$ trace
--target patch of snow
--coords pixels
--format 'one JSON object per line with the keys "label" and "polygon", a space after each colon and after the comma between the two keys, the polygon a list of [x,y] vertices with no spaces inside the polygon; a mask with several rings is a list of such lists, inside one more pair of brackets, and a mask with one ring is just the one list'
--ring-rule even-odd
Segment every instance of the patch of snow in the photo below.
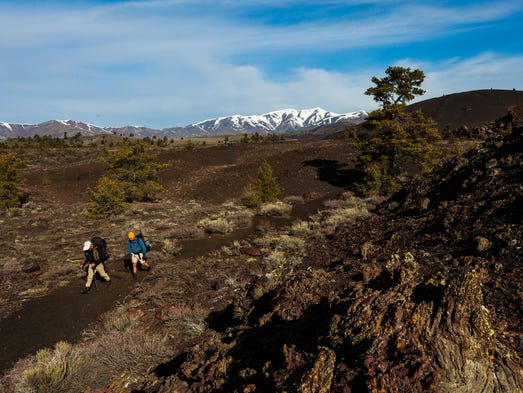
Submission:
{"label": "patch of snow", "polygon": [[1,122],[0,121],[0,125],[10,130],[11,131],[13,131],[11,125],[12,124]]}

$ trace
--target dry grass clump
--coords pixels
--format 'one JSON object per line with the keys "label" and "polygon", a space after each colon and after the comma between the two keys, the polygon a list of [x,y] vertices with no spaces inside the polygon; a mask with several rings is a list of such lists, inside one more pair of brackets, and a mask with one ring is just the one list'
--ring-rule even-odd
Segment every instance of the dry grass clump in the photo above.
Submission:
{"label": "dry grass clump", "polygon": [[204,218],[198,222],[198,227],[202,228],[206,233],[212,234],[216,233],[221,234],[232,232],[234,228],[232,224],[224,217],[212,216],[214,217]]}
{"label": "dry grass clump", "polygon": [[159,364],[171,351],[166,344],[167,338],[162,335],[151,334],[144,330],[134,331],[128,331],[128,334],[122,334],[118,332],[110,332],[103,335],[88,347],[88,351],[96,365],[101,370],[106,370],[107,378],[127,370],[137,372],[146,370],[151,364]]}
{"label": "dry grass clump", "polygon": [[350,193],[345,193],[343,199],[327,201],[324,203],[325,209],[316,214],[311,217],[314,223],[314,226],[320,228],[322,233],[332,233],[339,227],[352,222],[359,217],[363,217],[369,214],[369,207],[373,207],[376,201],[369,199],[364,199],[355,197]]}
{"label": "dry grass clump", "polygon": [[315,221],[305,220],[296,220],[291,226],[289,230],[289,234],[295,236],[307,236],[316,233],[320,228],[320,223]]}
{"label": "dry grass clump", "polygon": [[254,239],[253,243],[257,246],[261,248],[263,252],[269,252],[272,250],[277,250],[296,253],[302,254],[305,249],[305,241],[304,239],[286,234],[269,233],[264,236],[259,238]]}
{"label": "dry grass clump", "polygon": [[130,329],[135,326],[137,322],[137,318],[132,315],[129,311],[131,305],[128,303],[120,303],[109,313],[105,313],[102,319],[103,328],[110,331],[124,332]]}
{"label": "dry grass clump", "polygon": [[275,275],[283,277],[283,272],[290,271],[295,267],[301,264],[303,260],[301,255],[297,254],[289,253],[284,252],[280,250],[273,250],[266,255],[263,260],[262,264],[268,275]]}
{"label": "dry grass clump", "polygon": [[184,304],[177,304],[169,307],[169,311],[166,316],[166,326],[177,331],[184,337],[188,339],[201,335],[207,328],[205,320],[208,314],[209,313],[199,306],[188,306]]}
{"label": "dry grass clump", "polygon": [[229,205],[227,210],[223,210],[213,214],[210,216],[200,220],[197,225],[197,226],[201,228],[207,233],[216,233],[223,234],[232,232],[235,228],[251,225],[253,213],[244,208],[239,208]]}
{"label": "dry grass clump", "polygon": [[265,216],[282,216],[289,215],[293,207],[288,203],[280,201],[270,202],[262,204],[259,208],[259,214]]}
{"label": "dry grass clump", "polygon": [[161,246],[161,250],[164,254],[171,255],[178,255],[181,253],[182,249],[183,248],[178,239],[168,238],[166,238],[162,240]]}
{"label": "dry grass clump", "polygon": [[44,284],[41,285],[43,286],[40,286],[29,288],[18,293],[18,297],[19,296],[23,298],[34,298],[42,296],[47,294],[49,290],[49,288]]}
{"label": "dry grass clump", "polygon": [[302,263],[303,258],[305,255],[305,240],[299,237],[293,236],[287,234],[269,233],[264,236],[253,241],[256,246],[260,247],[264,255],[262,264],[267,276],[276,279],[282,278],[285,272],[292,270],[296,266]]}
{"label": "dry grass clump", "polygon": [[169,230],[165,233],[164,237],[168,238],[187,239],[195,238],[201,235],[201,228],[198,227],[197,224],[191,223],[184,224],[182,223],[173,223]]}
{"label": "dry grass clump", "polygon": [[306,201],[305,200],[303,196],[291,195],[293,196],[288,196],[282,199],[283,202],[291,205],[302,204]]}
{"label": "dry grass clump", "polygon": [[18,259],[15,257],[9,257],[3,256],[2,260],[0,263],[0,272],[6,274],[4,275],[8,276],[12,274],[17,274],[21,271],[22,271],[23,262]]}
{"label": "dry grass clump", "polygon": [[72,376],[87,364],[87,358],[81,354],[80,350],[65,342],[57,342],[53,350],[46,348],[37,352],[35,356],[19,362],[11,371],[6,379],[9,380],[12,390],[18,393],[42,393],[63,391],[63,386],[68,378]]}

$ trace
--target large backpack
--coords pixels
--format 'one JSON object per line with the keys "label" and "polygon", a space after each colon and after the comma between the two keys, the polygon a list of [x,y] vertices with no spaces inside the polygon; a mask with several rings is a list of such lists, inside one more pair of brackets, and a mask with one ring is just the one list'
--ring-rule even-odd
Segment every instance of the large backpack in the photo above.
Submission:
{"label": "large backpack", "polygon": [[151,250],[152,246],[152,242],[144,237],[142,233],[141,232],[136,235],[137,238],[141,238],[145,245],[147,252],[149,252]]}
{"label": "large backpack", "polygon": [[93,245],[98,247],[98,251],[100,259],[101,262],[105,262],[110,256],[108,252],[106,240],[99,236],[96,236],[91,239],[91,242]]}

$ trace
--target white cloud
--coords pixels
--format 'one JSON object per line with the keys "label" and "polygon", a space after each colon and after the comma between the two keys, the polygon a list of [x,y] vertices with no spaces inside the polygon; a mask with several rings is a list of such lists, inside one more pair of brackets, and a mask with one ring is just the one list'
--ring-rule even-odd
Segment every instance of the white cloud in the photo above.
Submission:
{"label": "white cloud", "polygon": [[[435,37],[451,36],[460,30],[477,28],[521,10],[519,2],[487,2],[476,5],[447,8],[434,6],[433,2],[387,1],[305,1],[289,0],[278,2],[277,7],[329,4],[370,4],[384,6],[378,14],[352,14],[347,16],[270,25],[261,18],[252,21],[222,11],[228,7],[268,6],[269,2],[210,1],[204,2],[155,0],[118,3],[80,8],[69,4],[65,7],[36,5],[32,8],[0,4],[0,23],[4,32],[0,38],[0,120],[15,122],[43,121],[52,118],[71,118],[103,125],[137,124],[160,127],[183,125],[210,117],[232,114],[255,114],[288,107],[305,108],[318,106],[339,113],[362,109],[371,110],[377,105],[363,93],[370,85],[371,76],[380,76],[388,65],[396,62],[423,69],[428,77],[423,87],[428,91],[426,97],[479,88],[521,88],[522,55],[479,50],[470,58],[448,59],[444,53],[414,56],[409,60],[398,61],[393,52],[377,62],[363,61],[345,68],[336,63],[336,55],[356,50],[376,51],[374,56],[380,58],[382,48],[405,43],[429,41]],[[300,67],[278,64],[279,58],[291,59],[297,55],[304,59]],[[333,63],[321,62],[326,53]],[[255,62],[254,57],[266,60],[263,64]],[[199,12],[202,6],[207,6],[207,13]],[[308,65],[307,58],[315,61]]]}
{"label": "white cloud", "polygon": [[462,59],[457,58],[435,63],[420,63],[417,67],[425,71],[426,77],[423,87],[427,92],[422,98],[427,98],[464,91],[494,88],[511,90],[512,89],[523,90],[523,74],[517,71],[523,68],[523,55],[519,55],[509,56],[498,53],[489,52],[481,54],[472,58]]}

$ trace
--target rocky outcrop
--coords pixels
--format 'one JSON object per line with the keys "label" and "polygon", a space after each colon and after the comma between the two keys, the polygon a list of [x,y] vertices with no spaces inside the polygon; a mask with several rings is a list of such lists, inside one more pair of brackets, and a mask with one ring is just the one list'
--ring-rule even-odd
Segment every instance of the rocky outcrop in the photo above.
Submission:
{"label": "rocky outcrop", "polygon": [[523,103],[512,105],[507,108],[506,115],[497,119],[494,123],[486,123],[480,126],[474,126],[462,125],[452,130],[447,130],[443,133],[448,137],[465,138],[467,139],[482,140],[504,133],[509,130],[523,126]]}
{"label": "rocky outcrop", "polygon": [[523,392],[523,348],[522,299],[523,254],[521,208],[523,200],[523,129],[519,128],[505,136],[490,139],[469,153],[446,164],[420,182],[406,188],[378,207],[374,215],[339,230],[330,240],[310,242],[307,263],[277,285],[256,286],[260,291],[246,291],[241,300],[242,312],[223,318],[227,323],[189,350],[164,365],[141,386],[143,392],[423,392]]}
{"label": "rocky outcrop", "polygon": [[507,111],[507,115],[500,119],[496,120],[496,127],[503,129],[509,129],[523,126],[523,103],[510,106]]}

